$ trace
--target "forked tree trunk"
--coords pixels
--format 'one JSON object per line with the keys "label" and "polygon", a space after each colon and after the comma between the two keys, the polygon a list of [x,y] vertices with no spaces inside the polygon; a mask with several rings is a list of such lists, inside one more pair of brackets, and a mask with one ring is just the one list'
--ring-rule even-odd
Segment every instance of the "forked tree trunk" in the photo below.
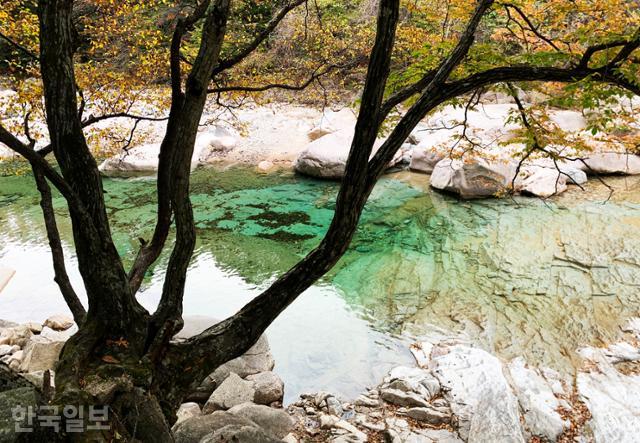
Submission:
{"label": "forked tree trunk", "polygon": [[[494,0],[478,0],[472,17],[454,50],[436,69],[383,102],[398,18],[399,0],[380,0],[376,34],[353,140],[332,223],[318,247],[233,316],[183,343],[170,343],[171,338],[182,326],[182,301],[187,270],[195,242],[193,214],[189,198],[189,173],[192,153],[211,75],[238,62],[266,38],[263,33],[239,55],[222,62],[219,58],[229,12],[229,0],[201,0],[191,16],[178,20],[171,47],[172,104],[166,134],[160,150],[158,178],[158,220],[152,240],[142,247],[131,270],[127,275],[112,239],[104,201],[100,174],[83,134],[73,68],[74,45],[71,18],[72,0],[40,0],[38,12],[40,21],[40,57],[48,125],[52,147],[63,177],[59,176],[39,155],[0,126],[0,139],[31,162],[43,200],[42,205],[55,263],[56,277],[66,278],[47,185],[43,176],[56,185],[66,197],[70,211],[77,258],[90,306],[85,315],[71,287],[60,286],[79,323],[79,331],[66,342],[57,368],[55,405],[109,405],[111,430],[89,433],[49,436],[49,440],[110,441],[118,439],[160,442],[172,441],[170,428],[180,401],[216,367],[244,353],[285,308],[335,264],[346,251],[368,197],[382,171],[421,119],[429,112],[447,100],[498,82],[528,80],[573,82],[588,77],[614,83],[640,94],[638,87],[611,73],[621,60],[597,69],[590,69],[587,62],[571,68],[502,67],[489,70],[448,83],[449,76],[467,54],[479,22]],[[147,268],[160,256],[174,215],[177,237],[168,265],[158,310],[151,316],[134,298]],[[183,87],[180,69],[180,46],[183,35],[204,17],[200,50]],[[391,109],[416,93],[421,95],[401,119],[372,159],[372,149],[381,124]],[[303,0],[293,0],[278,13],[267,29],[267,36],[285,13]],[[622,46],[626,58],[640,43],[640,38]]]}

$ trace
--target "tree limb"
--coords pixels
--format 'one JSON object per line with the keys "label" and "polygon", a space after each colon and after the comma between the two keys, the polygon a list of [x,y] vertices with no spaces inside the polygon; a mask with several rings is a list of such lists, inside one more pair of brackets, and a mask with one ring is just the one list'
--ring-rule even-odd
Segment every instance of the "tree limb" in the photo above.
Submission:
{"label": "tree limb", "polygon": [[42,172],[37,166],[33,166],[32,168],[37,188],[41,196],[40,205],[43,213],[47,235],[52,256],[55,277],[54,280],[58,285],[65,301],[72,313],[75,321],[80,326],[85,318],[86,312],[77,295],[71,283],[66,271],[64,254],[53,208],[51,190]]}
{"label": "tree limb", "polygon": [[265,41],[273,31],[291,10],[308,0],[291,0],[291,2],[287,4],[279,10],[267,24],[263,30],[257,34],[255,38],[250,43],[235,54],[226,59],[220,60],[212,71],[211,76],[212,78],[224,71],[234,66],[239,63],[247,57]]}

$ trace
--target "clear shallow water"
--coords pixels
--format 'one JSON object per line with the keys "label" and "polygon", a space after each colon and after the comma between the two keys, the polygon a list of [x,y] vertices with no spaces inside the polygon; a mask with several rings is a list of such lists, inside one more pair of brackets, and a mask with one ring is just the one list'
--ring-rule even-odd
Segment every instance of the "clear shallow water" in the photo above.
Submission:
{"label": "clear shallow water", "polygon": [[[383,178],[373,193],[351,249],[330,274],[304,294],[269,328],[268,334],[276,360],[276,369],[286,382],[287,401],[295,399],[300,392],[325,389],[353,397],[365,386],[373,384],[392,366],[412,361],[406,347],[412,339],[442,328],[462,334],[508,359],[520,354],[560,369],[570,369],[576,346],[613,339],[622,321],[640,310],[640,179],[610,179],[617,191],[605,205],[608,190],[592,181],[586,194],[576,189],[550,202],[529,199],[462,202],[428,190],[428,177],[402,172]],[[262,176],[241,168],[223,171],[199,170],[194,173],[192,190],[199,240],[188,278],[184,313],[222,318],[232,314],[318,243],[331,219],[337,185],[286,174]],[[41,320],[52,313],[66,310],[54,284],[42,219],[30,177],[0,177],[0,266],[18,270],[15,277],[0,295],[0,317],[19,321]],[[150,237],[153,228],[155,183],[151,179],[106,180],[107,202],[118,249],[129,265],[134,256],[138,237]],[[139,300],[151,309],[159,298],[167,256],[161,258],[146,280]],[[72,256],[70,231],[62,198],[54,201],[70,264],[71,277],[80,289],[79,278]]]}

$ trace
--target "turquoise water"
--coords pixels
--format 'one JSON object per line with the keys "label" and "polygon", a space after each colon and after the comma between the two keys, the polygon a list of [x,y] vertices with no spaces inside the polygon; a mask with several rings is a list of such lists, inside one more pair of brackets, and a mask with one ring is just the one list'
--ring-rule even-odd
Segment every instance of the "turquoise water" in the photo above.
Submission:
{"label": "turquoise water", "polygon": [[[349,252],[325,278],[302,295],[268,330],[277,370],[286,382],[287,400],[293,400],[302,392],[323,389],[354,397],[364,386],[374,384],[391,366],[411,362],[407,348],[413,339],[442,332],[460,334],[508,359],[520,354],[560,369],[570,369],[576,347],[611,340],[617,333],[619,324],[640,310],[640,185],[638,179],[609,179],[617,191],[609,201],[605,187],[591,182],[587,193],[574,189],[559,198],[544,202],[536,199],[461,201],[430,191],[427,176],[401,172],[382,178],[370,199]],[[289,173],[260,175],[248,169],[232,168],[225,170],[197,170],[192,177],[192,196],[199,238],[189,274],[185,299],[185,313],[222,318],[232,314],[317,244],[331,220],[337,184],[302,178]],[[39,320],[66,309],[53,281],[43,224],[31,177],[0,177],[0,266],[15,269],[17,274],[0,296],[0,319]],[[134,259],[139,237],[150,238],[155,218],[155,185],[151,178],[105,180],[106,198],[117,248],[128,265]],[[138,297],[150,310],[158,300],[167,259],[165,254],[149,274]],[[80,287],[71,248],[72,240],[63,200],[54,200],[75,286]]]}

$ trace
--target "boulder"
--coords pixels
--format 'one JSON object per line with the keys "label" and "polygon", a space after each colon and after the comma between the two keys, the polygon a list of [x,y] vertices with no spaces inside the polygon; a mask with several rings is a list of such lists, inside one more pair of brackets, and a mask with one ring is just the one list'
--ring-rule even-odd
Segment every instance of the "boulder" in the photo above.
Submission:
{"label": "boulder", "polygon": [[591,413],[592,418],[589,422],[596,443],[605,442],[628,443],[638,442],[638,431],[640,427],[640,375],[636,374],[625,375],[619,372],[614,366],[607,362],[606,356],[599,350],[593,350],[591,357],[598,362],[598,369],[587,372],[579,372],[577,378],[577,388],[580,398],[586,405]]}
{"label": "boulder", "polygon": [[235,406],[228,410],[229,413],[248,419],[255,423],[270,434],[283,439],[294,427],[294,421],[285,410],[273,408],[267,406],[250,403],[245,403]]}
{"label": "boulder", "polygon": [[255,395],[253,401],[258,404],[268,405],[275,402],[280,402],[283,400],[284,392],[284,383],[278,375],[271,371],[267,371],[252,375],[247,376],[245,379],[254,383],[253,387],[255,391]]}
{"label": "boulder", "polygon": [[16,345],[10,345],[2,344],[4,345],[0,345],[0,357],[2,357],[6,355],[10,355],[16,352],[21,349]]}
{"label": "boulder", "polygon": [[283,441],[270,435],[263,430],[254,426],[228,425],[204,437],[199,443],[281,443]]}
{"label": "boulder", "polygon": [[33,333],[28,326],[24,325],[20,325],[12,327],[3,329],[0,332],[0,345],[5,344],[12,345],[16,345],[22,348],[26,345],[29,340],[33,335]]}
{"label": "boulder", "polygon": [[172,430],[174,437],[176,443],[196,443],[201,441],[204,437],[213,433],[217,430],[229,425],[256,427],[254,423],[246,418],[229,413],[225,411],[217,411],[207,415],[202,415],[189,418],[175,425]]}
{"label": "boulder", "polygon": [[242,378],[259,373],[271,371],[275,367],[275,362],[270,350],[268,342],[265,336],[261,336],[254,346],[241,356],[226,363],[219,367],[211,374],[207,377],[203,383],[203,387],[212,390],[223,382],[228,376],[232,372],[238,375]]}
{"label": "boulder", "polygon": [[220,158],[237,146],[238,142],[238,137],[226,128],[219,126],[215,126],[198,135],[196,142],[195,150],[200,153],[198,160],[199,164],[210,163]]}
{"label": "boulder", "polygon": [[24,350],[24,357],[20,367],[20,372],[29,372],[49,370],[53,369],[59,358],[60,353],[65,342],[63,341],[53,341],[45,337],[39,336],[34,336],[28,343]]}
{"label": "boulder", "polygon": [[428,407],[428,402],[421,396],[413,392],[405,392],[398,389],[388,388],[386,389],[382,389],[380,393],[380,397],[385,401],[392,404],[399,406],[403,406],[410,407],[414,406],[421,407]]}
{"label": "boulder", "polygon": [[433,188],[457,194],[464,198],[478,198],[495,196],[506,192],[510,189],[517,165],[512,161],[500,161],[490,162],[477,158],[468,161],[444,159],[437,163],[431,175],[430,183]]}
{"label": "boulder", "polygon": [[430,407],[417,407],[409,409],[406,414],[410,417],[416,420],[421,421],[434,426],[450,423],[451,419],[451,412],[445,409]]}
{"label": "boulder", "polygon": [[244,380],[234,373],[231,373],[210,396],[203,408],[203,413],[208,414],[217,410],[226,410],[243,403],[253,401],[255,394],[255,390],[252,382]]}
{"label": "boulder", "polygon": [[[131,148],[103,161],[99,168],[104,175],[111,176],[126,176],[138,174],[152,174],[156,172],[158,167],[158,158],[160,151],[160,142],[141,145]],[[215,126],[198,134],[195,143],[191,163],[191,170],[195,169],[199,164],[212,162],[235,147],[238,139],[226,128]]]}
{"label": "boulder", "polygon": [[445,155],[433,149],[427,148],[421,143],[413,149],[410,164],[409,166],[411,170],[428,174],[432,173],[437,163],[444,159]]}
{"label": "boulder", "polygon": [[125,176],[137,174],[152,174],[157,171],[160,146],[158,143],[140,145],[106,159],[100,164],[99,169],[101,173],[107,176]]}
{"label": "boulder", "polygon": [[53,315],[45,320],[42,326],[47,327],[55,331],[65,331],[71,328],[74,324],[74,320],[70,317],[63,315]]}
{"label": "boulder", "polygon": [[535,369],[527,367],[523,358],[516,358],[509,363],[508,368],[511,380],[522,411],[523,411],[525,424],[531,434],[549,441],[556,441],[563,431],[570,426],[570,422],[562,419],[558,411],[560,404],[547,380]]}
{"label": "boulder", "polygon": [[506,443],[524,443],[517,400],[504,376],[501,363],[497,358],[480,349],[461,345],[434,348],[432,363],[433,373],[439,380],[443,390],[444,398],[448,401],[459,426],[459,433],[462,439],[472,443],[477,442],[498,441]]}
{"label": "boulder", "polygon": [[582,162],[575,161],[577,167],[584,170],[588,174],[626,174],[631,175],[640,174],[640,156],[632,154],[609,152],[591,154]]}
{"label": "boulder", "polygon": [[176,423],[177,424],[181,422],[190,418],[199,416],[203,413],[200,407],[197,403],[191,402],[181,404],[176,413],[177,418]]}
{"label": "boulder", "polygon": [[[295,170],[300,173],[314,177],[330,179],[341,179],[344,174],[347,160],[354,134],[353,129],[344,129],[326,135],[309,143],[296,159],[294,165]],[[403,153],[399,150],[389,166],[393,166],[402,160]],[[374,144],[372,156],[380,147],[384,140],[378,139]]]}
{"label": "boulder", "polygon": [[560,194],[567,190],[567,176],[556,170],[542,167],[529,167],[524,170],[520,177],[519,175],[517,189],[522,193],[545,198]]}
{"label": "boulder", "polygon": [[389,374],[384,380],[388,383],[388,387],[406,392],[410,391],[418,394],[427,400],[430,400],[439,394],[440,390],[440,382],[428,371],[420,368],[399,366],[392,369]]}

